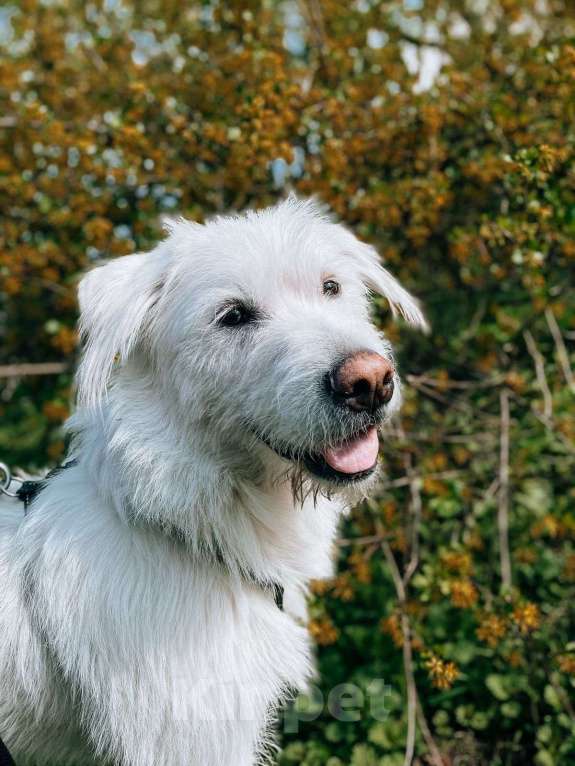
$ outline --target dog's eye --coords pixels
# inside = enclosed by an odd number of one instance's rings
[[[247,324],[253,321],[257,318],[257,314],[254,308],[241,303],[237,303],[229,306],[218,318],[218,325],[226,327],[235,327]]]
[[[334,296],[340,293],[340,284],[336,281],[331,279],[324,281],[323,286],[323,293],[326,295]]]

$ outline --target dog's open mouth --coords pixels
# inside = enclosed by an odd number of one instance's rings
[[[377,465],[379,442],[376,426],[372,426],[365,431],[352,438],[336,446],[328,447],[318,454],[305,456],[304,461],[307,469],[313,474],[321,478],[347,483],[361,480],[372,474]]]
[[[354,436],[334,446],[329,446],[317,453],[308,452],[295,458],[292,450],[273,445],[264,439],[265,443],[278,454],[286,460],[302,462],[309,473],[318,478],[341,484],[345,484],[360,481],[370,476],[375,470],[377,465],[379,446],[379,441],[376,426],[371,426]]]

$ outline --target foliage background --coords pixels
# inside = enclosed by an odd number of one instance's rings
[[[385,477],[379,498],[356,510],[340,546],[340,573],[332,583],[317,585],[310,628],[318,641],[322,688],[383,678],[391,687],[386,721],[338,722],[325,713],[285,738],[280,764],[382,766],[410,763],[550,766],[575,762],[574,643],[575,564],[573,375],[575,227],[575,23],[568,0],[304,0],[300,2],[176,2],[172,0],[23,0],[0,8],[0,456],[13,465],[36,470],[63,458],[62,423],[69,412],[76,345],[75,280],[82,269],[104,257],[150,248],[160,235],[161,215],[178,213],[199,220],[217,211],[270,204],[292,187],[301,194],[315,193],[362,237],[376,244],[385,262],[423,301],[434,331],[427,339],[391,324],[385,304],[377,304],[378,321],[400,345],[406,400],[401,421],[388,433],[383,449]],[[59,363],[58,374],[28,376],[18,364]]]

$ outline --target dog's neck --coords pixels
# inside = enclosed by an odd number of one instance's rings
[[[128,391],[124,386],[112,388],[106,403],[99,412],[78,411],[70,426],[78,435],[74,452],[97,486],[100,493],[126,523],[146,526],[160,535],[172,535],[186,545],[192,556],[223,559],[228,569],[247,570],[268,581],[303,583],[311,578],[324,576],[330,568],[331,549],[338,519],[345,506],[341,500],[309,495],[301,502],[295,499],[285,463],[262,444],[252,444],[248,455],[229,447],[214,449],[214,439],[199,422],[187,429],[170,411],[160,396],[153,397],[143,381],[132,380]]]

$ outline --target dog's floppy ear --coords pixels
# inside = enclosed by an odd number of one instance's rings
[[[78,371],[78,398],[84,404],[91,407],[97,406],[105,396],[114,364],[119,358],[125,360],[138,342],[145,337],[153,320],[153,307],[158,300],[163,285],[167,257],[160,247],[149,253],[124,256],[97,267],[85,275],[79,284],[80,332],[84,342],[83,358]]]
[[[425,333],[429,332],[429,326],[417,301],[386,269],[382,267],[378,253],[372,246],[362,242],[349,232],[345,231],[348,246],[356,260],[362,278],[366,286],[371,290],[385,297],[389,303],[394,316],[399,314],[411,325],[420,329]]]

